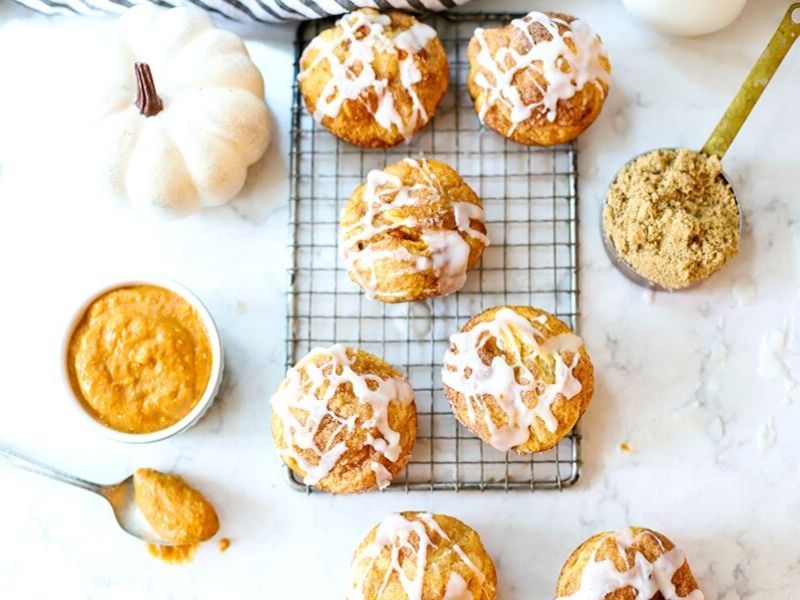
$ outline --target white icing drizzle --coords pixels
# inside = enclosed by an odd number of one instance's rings
[[[418,160],[407,158],[403,161],[421,176],[422,182],[407,186],[396,176],[377,169],[368,173],[363,198],[366,208],[364,215],[355,223],[340,230],[340,244],[343,259],[351,275],[370,296],[378,294],[377,266],[383,261],[395,261],[402,266],[393,270],[396,276],[433,270],[437,281],[436,295],[446,295],[461,289],[466,280],[471,246],[462,238],[462,233],[489,246],[488,237],[471,225],[473,221],[484,222],[483,207],[467,202],[452,202],[452,208],[457,230],[425,230],[420,237],[427,244],[427,255],[415,255],[402,245],[392,249],[376,248],[372,240],[377,236],[388,231],[414,227],[418,224],[413,217],[393,220],[390,214],[399,208],[437,202],[444,194],[441,184],[424,159]],[[402,289],[392,292],[381,290],[380,295],[384,297],[401,297],[407,292]],[[377,224],[380,219],[386,223]]]
[[[589,560],[582,573],[579,590],[568,596],[561,596],[558,600],[601,600],[608,594],[626,587],[632,587],[637,593],[636,597],[642,599],[650,599],[660,592],[666,600],[704,600],[704,594],[699,590],[694,590],[686,596],[679,596],[672,579],[677,570],[686,562],[686,558],[676,546],[667,552],[662,541],[650,531],[644,531],[635,536],[632,529],[625,529],[600,538]],[[633,565],[628,561],[627,553],[639,539],[645,536],[651,536],[658,544],[663,552],[652,564],[641,552],[635,551]],[[596,560],[597,551],[608,539],[612,539],[627,568],[624,572],[620,572],[612,560],[608,559],[600,561]]]
[[[430,513],[415,513],[414,518],[408,519],[400,513],[393,513],[385,518],[378,526],[374,540],[369,544],[353,559],[352,565],[353,571],[363,573],[347,591],[346,600],[371,600],[381,598],[394,573],[409,600],[422,600],[424,578],[427,565],[429,549],[436,547],[428,532],[429,528],[443,540],[447,542],[460,559],[476,576],[482,584],[486,577],[468,557],[461,547],[448,536]],[[364,586],[367,578],[384,549],[389,549],[389,566],[383,578],[381,586],[376,594],[365,597]],[[413,576],[409,576],[400,561],[401,551],[414,555]],[[443,600],[472,600],[464,579],[454,572],[463,585],[460,595],[445,596]],[[455,595],[458,582],[452,584]],[[412,534],[416,539],[416,549],[412,541]],[[452,574],[447,589],[451,588]]]
[[[389,406],[393,401],[407,406],[414,398],[412,387],[405,378],[384,379],[374,374],[358,374],[352,369],[353,359],[349,358],[345,346],[335,345],[327,349],[317,347],[288,371],[285,384],[280,387],[271,399],[272,407],[283,423],[285,448],[278,450],[282,455],[294,459],[306,474],[303,481],[308,485],[315,485],[330,472],[347,449],[344,432],[353,433],[357,427],[368,430],[366,442],[391,462],[397,461],[401,454],[400,433],[392,429],[388,421]],[[340,386],[350,384],[356,401],[371,407],[371,416],[359,424],[357,414],[344,419],[328,407]],[[392,478],[386,467],[374,460],[370,467],[375,473],[378,487],[386,487]],[[320,447],[315,439],[323,423],[332,421],[338,424],[324,447]],[[321,355],[325,355],[325,361],[318,365],[313,361]],[[310,451],[316,458],[310,461],[302,451]],[[373,437],[371,430],[377,430],[380,437]]]
[[[465,581],[457,572],[453,571],[450,575],[445,591],[443,600],[474,600],[474,597],[469,590]]]
[[[380,490],[385,489],[391,483],[392,477],[391,473],[380,463],[376,461],[373,461],[370,466],[373,472],[375,473],[377,485]]]
[[[461,289],[466,282],[467,274],[467,268],[470,252],[470,246],[461,236],[458,232],[446,230],[425,231],[420,238],[426,243],[430,256],[430,265],[436,275],[440,295],[447,295]]]
[[[430,26],[417,22],[391,39],[386,33],[386,28],[391,26],[392,21],[389,16],[380,14],[373,10],[358,10],[342,17],[336,24],[339,34],[331,40],[325,40],[318,36],[306,48],[303,59],[312,50],[319,52],[309,66],[299,74],[298,79],[302,80],[324,61],[328,63],[331,74],[318,99],[313,116],[320,123],[324,117],[336,118],[346,100],[360,102],[371,112],[376,121],[383,129],[390,130],[395,126],[406,142],[412,137],[420,121],[427,121],[428,115],[414,87],[423,79],[415,58],[437,34]],[[401,85],[411,101],[411,115],[407,118],[400,114],[395,97],[386,78],[379,79],[373,66],[377,53],[387,53],[397,56]],[[371,93],[377,98],[377,109],[373,110],[370,100]],[[337,48],[345,56],[341,60],[336,54]]]
[[[540,344],[536,338],[546,338],[542,331],[536,328],[525,318],[510,308],[504,307],[498,311],[490,321],[477,323],[471,330],[454,334],[450,339],[450,346],[445,354],[442,375],[444,385],[463,395],[469,421],[475,425],[478,417],[476,406],[486,407],[482,396],[491,395],[507,417],[508,423],[499,426],[492,420],[489,410],[483,410],[484,421],[490,434],[489,443],[499,449],[505,451],[526,442],[530,436],[530,428],[537,416],[549,431],[554,433],[559,425],[550,408],[559,397],[569,400],[582,390],[581,382],[572,374],[580,359],[579,349],[584,345],[581,338],[573,333],[560,334],[546,339]],[[542,356],[551,355],[554,361],[554,383],[548,384],[536,379],[535,375],[525,364],[525,357],[521,353],[523,344]],[[494,357],[488,366],[480,358],[480,350],[492,338],[502,355]],[[537,397],[536,407],[529,408],[524,397],[533,394]],[[560,355],[565,352],[573,353],[572,361],[568,365]]]
[[[578,18],[571,22],[539,12],[532,12],[522,18],[511,21],[514,36],[522,36],[529,48],[524,54],[513,48],[504,46],[492,53],[483,28],[477,28],[474,34],[480,48],[476,58],[479,69],[473,81],[486,92],[478,114],[483,122],[488,110],[499,103],[509,108],[511,125],[509,135],[515,130],[516,126],[530,118],[537,111],[545,115],[550,122],[556,121],[559,101],[571,98],[587,84],[595,85],[605,94],[605,89],[601,83],[608,85],[611,77],[599,59],[608,57],[607,49],[590,27]],[[530,104],[526,104],[515,81],[516,75],[529,70],[540,74],[547,83],[542,86],[531,77],[524,80],[536,85],[541,94],[541,99]],[[535,24],[539,24],[547,30],[552,39],[537,42],[529,29]],[[569,38],[575,44],[574,52],[566,42]],[[559,26],[567,28],[562,34],[559,30]]]
[[[452,545],[452,549],[467,566],[478,578],[482,584],[485,579],[484,575],[470,559],[459,545],[454,543],[439,525],[431,513],[418,513],[417,518],[424,522],[427,526]]]

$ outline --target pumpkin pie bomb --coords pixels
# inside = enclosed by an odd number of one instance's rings
[[[499,306],[487,310],[472,319],[450,338],[450,345],[444,356],[442,373],[444,392],[460,422],[481,439],[501,451],[513,450],[521,454],[543,451],[555,446],[574,426],[587,407],[592,397],[594,382],[593,366],[581,340],[566,324],[548,312],[527,306]]]
[[[495,600],[497,580],[493,562],[484,549],[478,534],[468,526],[451,516],[421,512],[404,512],[390,515],[370,531],[355,551],[351,565],[351,575],[346,594],[347,600],[470,600]]]
[[[585,22],[575,17],[558,13],[531,12],[523,18],[515,19],[505,26],[492,29],[477,28],[467,50],[470,67],[468,89],[482,123],[511,140],[527,145],[550,146],[574,140],[593,123],[600,113],[608,92],[610,81],[610,64],[606,48],[600,39]]]
[[[353,193],[343,210],[339,228],[340,250],[350,278],[370,296],[386,303],[406,302],[451,294],[461,288],[466,281],[468,271],[477,265],[485,248],[489,245],[481,200],[453,168],[436,160],[406,158],[383,169],[370,171],[365,182]]]
[[[446,54],[435,30],[407,14],[394,11],[382,14],[373,9],[362,9],[343,16],[334,27],[322,32],[309,43],[300,60],[299,86],[309,112],[314,119],[336,136],[352,144],[367,148],[387,148],[409,140],[431,119],[448,86],[449,72]]]
[[[634,527],[614,532],[604,532],[591,537],[580,545],[567,560],[560,573],[556,591],[557,600],[704,600],[704,595],[700,590],[684,554],[665,536],[650,529]]]
[[[362,350],[336,345],[329,348],[314,349],[289,370],[286,377],[272,398],[272,435],[279,454],[292,471],[307,485],[335,493],[350,493],[387,487],[408,461],[416,436],[416,410],[413,391],[407,379],[397,370],[379,358]]]
[[[192,487],[180,476],[160,472],[153,469],[137,469],[133,475],[134,497],[137,506],[151,527],[162,539],[173,543],[173,545],[147,544],[151,554],[167,562],[176,563],[187,562],[193,557],[200,543],[212,538],[219,529],[219,521],[215,508],[202,493]]]

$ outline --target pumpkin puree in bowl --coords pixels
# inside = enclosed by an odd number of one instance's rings
[[[155,285],[136,285],[110,290],[92,302],[71,335],[67,351],[67,367],[71,386],[87,411],[97,420],[115,430],[127,433],[148,433],[165,429],[181,420],[195,407],[205,392],[211,373],[212,351],[207,331],[195,308],[186,300],[174,292]]]
[[[137,469],[133,476],[135,500],[137,506],[154,531],[163,539],[176,544],[172,546],[148,544],[148,549],[151,554],[167,562],[177,563],[189,561],[196,551],[198,544],[214,536],[219,528],[219,521],[214,506],[197,490],[193,488],[180,476],[162,473],[153,469]]]

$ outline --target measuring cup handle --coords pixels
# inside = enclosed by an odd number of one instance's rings
[[[794,15],[796,10],[800,15],[800,1],[790,5],[777,30],[756,63],[720,121],[702,148],[702,153],[723,157],[777,69],[800,34],[800,17],[796,22]]]
[[[49,466],[36,460],[21,454],[14,450],[0,446],[0,457],[6,463],[28,471],[43,475],[56,480],[103,495],[103,487],[97,484],[84,480]]]

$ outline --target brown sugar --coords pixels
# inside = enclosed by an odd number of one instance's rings
[[[740,213],[733,191],[722,175],[720,159],[687,149],[674,150],[657,150],[639,157],[624,167],[609,190],[603,216],[604,233],[622,259],[637,273],[666,289],[680,289],[708,277],[724,266],[738,251],[740,238]]]

